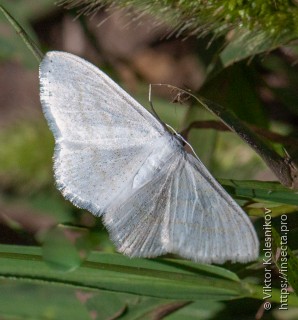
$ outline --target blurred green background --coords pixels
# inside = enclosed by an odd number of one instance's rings
[[[174,24],[172,18],[160,13],[152,14],[158,7],[151,8],[151,14],[142,14],[137,10],[101,7],[91,16],[79,16],[75,7],[68,10],[61,6],[55,6],[54,1],[8,0],[0,3],[8,10],[45,52],[49,50],[60,50],[70,52],[85,58],[101,68],[148,109],[148,83],[166,83],[197,92],[231,110],[250,126],[271,133],[270,143],[277,152],[283,155],[284,147],[294,160],[298,163],[298,78],[297,74],[298,50],[296,42],[289,37],[280,38],[269,44],[255,35],[248,39],[244,37],[232,38],[238,32],[232,29],[215,37],[217,25],[203,36],[191,35],[180,26],[173,34]],[[4,245],[37,246],[43,244],[42,251],[33,254],[43,256],[49,269],[59,273],[70,272],[80,266],[91,250],[109,253],[116,252],[100,220],[66,202],[55,187],[52,166],[54,142],[41,111],[39,100],[38,63],[7,20],[1,14],[0,19],[0,243]],[[260,310],[263,301],[249,298],[221,303],[218,298],[188,303],[173,299],[149,298],[120,288],[108,292],[76,290],[68,285],[54,286],[33,282],[12,281],[13,273],[6,277],[0,276],[0,319],[7,319],[230,319],[254,319]],[[191,129],[188,138],[198,155],[217,179],[272,181],[277,179],[252,149],[233,133],[215,130],[211,127],[207,129]],[[186,100],[181,103],[172,103],[176,93],[164,87],[153,87],[152,100],[156,111],[162,120],[180,132],[195,121],[218,120],[201,106]],[[238,199],[239,203],[245,205],[246,211],[260,215],[257,211],[265,206],[274,208],[281,213],[291,213],[291,249],[297,249],[297,194],[291,193],[292,202],[264,201],[253,199]],[[255,277],[253,281],[260,284],[262,280],[262,266],[256,264],[251,269],[235,265],[224,266],[242,277]],[[298,319],[298,308],[283,312],[274,309],[262,315],[264,319]],[[256,223],[259,234],[262,240],[262,219],[258,219]]]

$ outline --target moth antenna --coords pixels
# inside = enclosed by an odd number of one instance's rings
[[[201,162],[199,158],[191,145],[182,135],[177,132],[174,128],[167,124],[165,124],[174,134],[186,144],[189,146],[194,155],[197,159],[198,160]]]
[[[168,129],[168,125],[161,120],[161,119],[155,110],[153,105],[152,98],[152,84],[149,84],[149,89],[148,93],[149,95],[148,99],[150,107],[151,107],[152,111],[153,114],[156,118],[167,131],[169,131]]]

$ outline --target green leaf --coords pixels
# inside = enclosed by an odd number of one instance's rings
[[[187,261],[180,260],[160,259],[156,260],[132,259],[116,254],[93,253],[87,261],[80,267],[73,271],[65,272],[54,270],[47,265],[42,259],[40,248],[5,245],[0,245],[0,315],[8,317],[38,319],[42,318],[65,319],[83,319],[95,316],[99,319],[116,319],[120,317],[125,320],[137,320],[150,319],[176,307],[188,306],[171,315],[176,319],[175,314],[188,316],[189,312],[198,316],[202,313],[211,315],[222,308],[222,304],[212,303],[217,300],[228,300],[246,297],[263,300],[263,287],[254,284],[243,280],[239,280],[236,274],[226,269],[211,265],[202,265]],[[281,290],[272,288],[272,302],[279,302]],[[289,295],[288,300],[289,306],[298,306],[298,298],[294,295]],[[189,301],[199,302],[188,305]]]
[[[275,257],[274,261],[279,270],[279,276],[281,284],[281,288],[286,290],[290,284],[296,293],[298,292],[298,272],[297,274],[298,266],[298,258],[294,255],[292,251],[288,246],[288,235],[289,229],[285,220],[282,224],[283,219],[281,222],[281,235],[272,227],[272,236],[273,240],[272,245],[272,251],[273,257]]]
[[[248,123],[263,127],[268,127],[268,120],[265,108],[264,107],[259,96],[258,90],[261,83],[260,79],[259,79],[255,69],[252,65],[249,66],[243,62],[233,65],[233,67],[227,68],[216,76],[208,81],[200,91],[200,95],[201,95],[223,106],[230,111],[234,112],[238,118]],[[235,50],[239,55],[239,49]]]
[[[272,39],[264,32],[255,33],[250,30],[240,29],[235,30],[233,37],[225,48],[220,54],[220,58],[224,68],[239,61],[249,57],[254,56],[265,51],[273,50],[272,43]]]
[[[275,217],[280,216],[284,214],[296,213],[298,212],[298,208],[297,206],[285,205],[278,205],[270,203],[259,203],[255,206],[249,206],[245,207],[245,211],[249,214],[247,215],[264,217],[264,207],[270,209],[271,211],[270,216]]]
[[[109,292],[98,290],[97,292],[85,290],[80,290],[65,286],[54,286],[47,283],[41,284],[26,283],[21,280],[0,279],[0,315],[1,319],[70,319],[74,320],[91,319],[117,319],[117,316],[123,315],[129,307],[129,315],[139,315],[134,310],[138,308],[142,310],[151,310],[163,304],[168,303],[168,300],[164,300],[151,298],[140,298],[134,295]]]
[[[37,284],[14,280],[5,278],[7,279],[0,279],[0,319],[7,319],[73,319],[71,320],[89,319],[88,311],[82,303],[78,303],[78,300],[76,296],[76,291],[69,287],[65,286],[56,287],[45,284]]]
[[[46,281],[49,285],[56,286],[62,283],[66,286],[73,286],[79,289],[97,290],[102,289],[110,291],[124,292],[154,297],[169,299],[193,300],[202,299],[223,300],[237,298],[244,296],[250,296],[250,290],[248,286],[241,283],[236,275],[230,271],[213,265],[202,265],[187,261],[162,259],[158,260],[130,259],[124,256],[116,254],[93,253],[88,260],[84,262],[82,266],[71,272],[58,272],[49,267],[42,259],[40,248],[0,245],[0,275],[5,278],[19,278],[30,283],[42,283]]]
[[[44,240],[43,246],[43,250],[42,255],[44,260],[50,267],[59,271],[70,271],[75,269],[81,264],[82,260],[77,249],[70,239],[65,236],[64,229],[58,226],[48,232]]]
[[[229,180],[219,179],[219,181],[226,190],[232,195],[236,197],[254,200],[258,200],[274,202],[294,205],[298,205],[298,192],[287,188],[276,182],[249,181],[245,181]]]
[[[219,312],[225,308],[224,304],[220,302],[214,301],[197,301],[189,305],[168,316],[167,316],[166,320],[179,320],[183,319],[192,320],[199,320],[197,319],[204,320],[213,319],[218,313]]]
[[[58,225],[47,233],[43,240],[42,253],[43,258],[49,266],[60,271],[70,271],[76,269],[88,256],[92,248],[98,243],[99,237],[99,232],[94,232],[85,228],[81,228],[68,226]]]

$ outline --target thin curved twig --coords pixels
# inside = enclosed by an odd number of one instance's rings
[[[285,136],[257,126],[250,124],[245,123],[248,127],[259,135],[273,142],[280,143],[284,145],[298,145],[298,139],[297,139],[293,137]],[[222,122],[214,120],[207,120],[205,121],[196,121],[192,122],[189,126],[180,132],[180,133],[184,138],[188,138],[189,132],[193,129],[213,129],[219,131],[230,131],[229,127],[227,126]]]
[[[288,154],[283,157],[279,155],[276,151],[253,130],[243,122],[233,113],[220,105],[202,97],[198,97],[190,92],[168,84],[153,84],[157,86],[165,86],[171,89],[175,89],[180,94],[182,92],[192,97],[210,112],[219,118],[229,129],[235,133],[255,151],[263,160],[276,176],[282,184],[293,189],[298,189],[298,171],[296,166]]]
[[[16,31],[33,54],[39,63],[43,59],[43,54],[36,43],[32,40],[26,32],[21,26],[7,10],[1,5],[0,6],[0,10]]]

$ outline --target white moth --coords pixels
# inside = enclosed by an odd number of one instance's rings
[[[174,253],[197,262],[210,263],[223,263],[228,260],[235,262],[247,262],[258,258],[259,242],[249,218],[213,177],[199,160],[184,150],[182,141],[178,136],[167,131],[159,121],[99,69],[79,57],[63,52],[48,52],[40,65],[40,95],[44,113],[55,138],[56,143],[54,168],[57,185],[62,194],[75,205],[91,212],[97,216],[103,216],[103,220],[118,251],[132,257],[154,257],[167,253]]]

